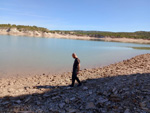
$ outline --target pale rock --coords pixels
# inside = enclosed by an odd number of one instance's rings
[[[56,96],[52,97],[52,100],[60,99],[60,97],[59,96]]]
[[[15,103],[20,104],[21,102],[21,100],[18,100],[13,103]]]
[[[131,110],[127,109],[123,112],[126,113],[130,113],[130,111]]]
[[[71,113],[75,113],[79,110],[75,109],[69,109],[68,112]]]
[[[65,103],[60,103],[59,106],[61,109],[65,106]]]
[[[73,87],[68,87],[65,89],[69,89],[68,90],[72,88]]]
[[[70,102],[68,98],[66,98],[65,101],[65,103],[69,104],[68,103]]]
[[[143,107],[141,108],[149,113],[150,111],[150,109],[146,108],[147,107]]]
[[[42,96],[46,98],[50,96],[50,95],[46,93]]]
[[[117,91],[116,90],[116,87],[114,87],[112,91],[113,92]]]
[[[70,98],[70,101],[72,101],[76,99],[77,98],[74,97]]]
[[[83,89],[84,90],[88,90],[88,87],[84,86]]]
[[[6,105],[10,103],[7,101],[4,102],[2,102],[2,105]]]
[[[93,94],[92,93],[92,91],[89,91],[89,95]]]
[[[24,102],[25,102],[25,103],[30,101],[31,100],[31,96],[30,96],[26,98]]]
[[[106,98],[100,97],[98,102],[100,103],[104,103],[108,101],[108,99]]]
[[[145,101],[140,103],[140,107],[142,108],[146,106],[146,102]]]
[[[93,102],[90,102],[86,104],[86,109],[95,109],[96,108]]]

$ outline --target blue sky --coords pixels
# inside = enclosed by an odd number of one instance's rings
[[[150,31],[150,0],[0,0],[0,24],[8,24],[6,23],[21,25],[34,25],[42,27],[45,27],[51,30],[91,30],[106,31],[121,32],[146,31]]]

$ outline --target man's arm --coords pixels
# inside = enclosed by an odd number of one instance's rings
[[[78,65],[78,70],[77,74],[79,74],[80,68],[80,62]]]
[[[78,73],[80,69],[80,62],[78,65]]]

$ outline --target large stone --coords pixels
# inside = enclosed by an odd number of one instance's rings
[[[31,96],[28,96],[25,100],[24,102],[26,103],[30,101],[31,101]]]
[[[65,100],[65,104],[66,102],[67,104],[70,102],[69,98],[66,98]]]
[[[18,100],[13,103],[20,104],[21,102],[21,100]]]
[[[92,95],[93,92],[91,91],[89,91],[89,95]]]
[[[46,93],[42,96],[46,98],[51,96],[49,95],[51,94]]]
[[[60,97],[59,96],[56,96],[52,97],[52,100],[60,99]]]
[[[69,101],[73,101],[77,98],[73,97],[69,99],[71,100]]]
[[[146,106],[146,101],[140,103],[140,107],[142,108]]]
[[[69,109],[68,112],[71,113],[75,113],[79,110],[75,109]]]
[[[131,110],[127,109],[123,112],[126,113],[130,113],[130,111]]]
[[[59,106],[61,109],[65,106],[65,103],[60,103]]]
[[[88,102],[86,105],[86,109],[95,109],[96,108],[93,102]]]
[[[88,90],[88,87],[84,86],[83,89],[84,90]]]
[[[98,101],[100,103],[104,103],[108,101],[108,99],[106,98],[100,97]]]
[[[1,103],[2,105],[6,105],[10,103],[7,101]]]

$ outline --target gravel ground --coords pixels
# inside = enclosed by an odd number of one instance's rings
[[[79,77],[82,82],[82,86],[78,87],[76,86],[72,88],[68,87],[71,83],[71,74],[70,72],[59,75],[38,75],[27,77],[22,77],[0,78],[0,113],[150,113],[150,54],[143,54],[124,61],[106,66],[101,68],[85,69],[80,71]]]

